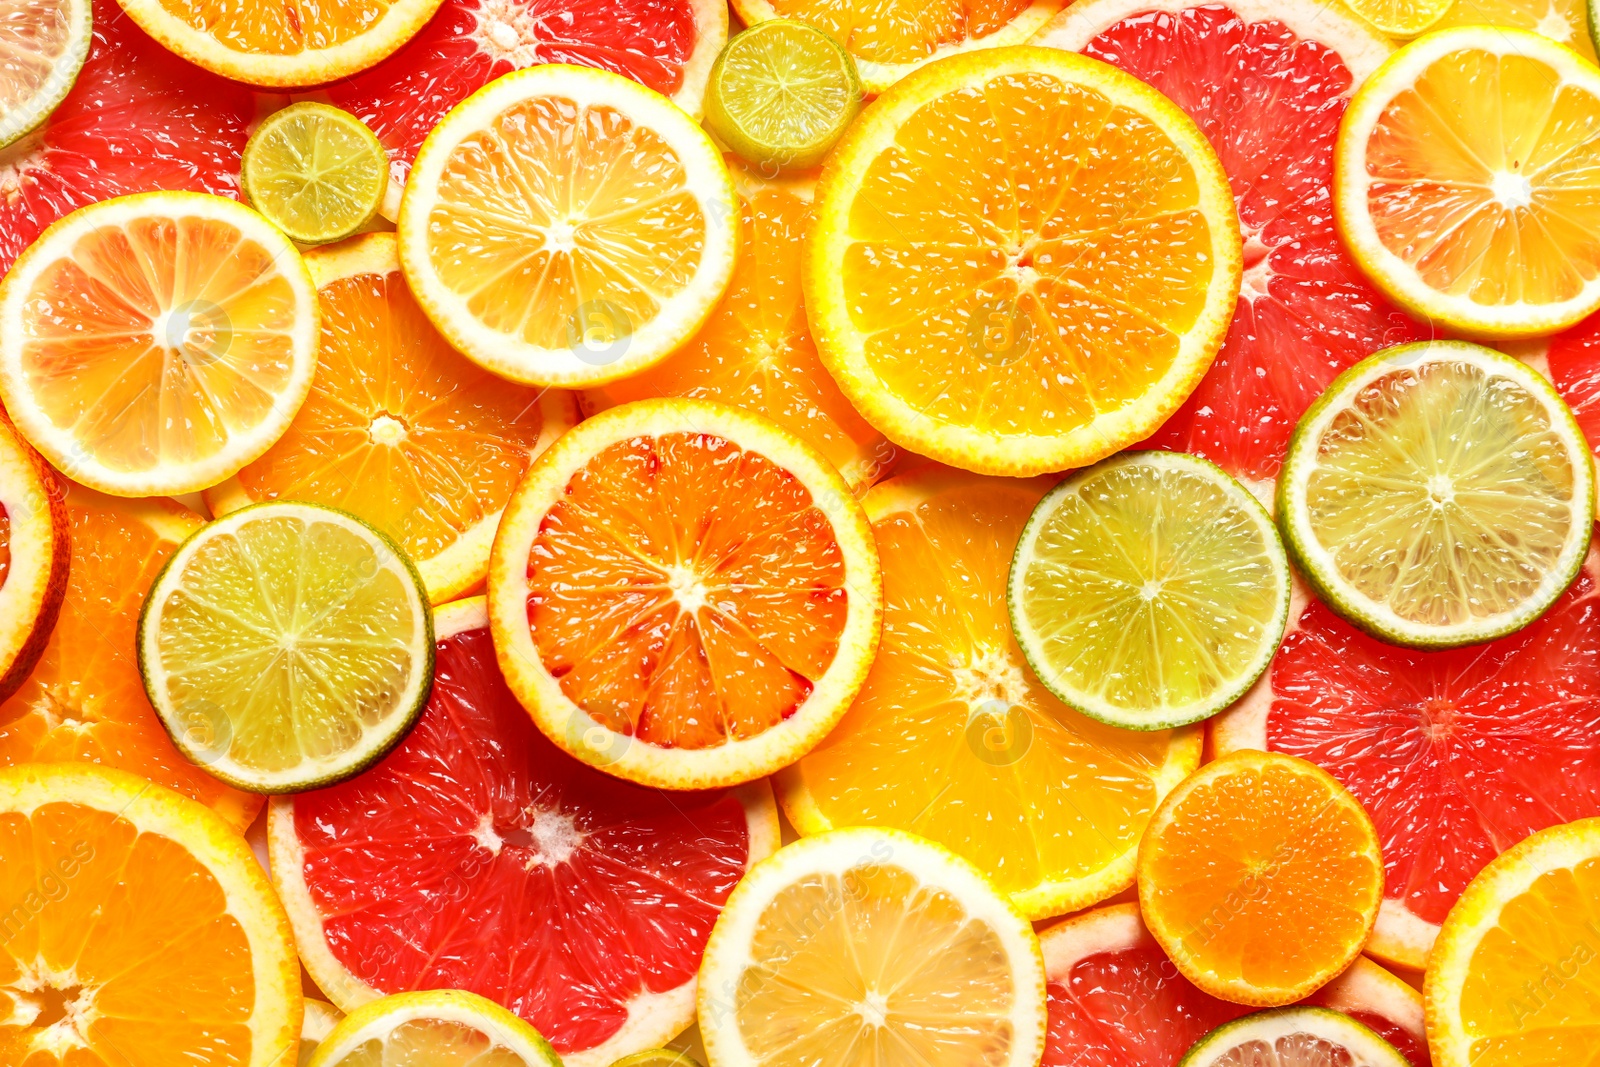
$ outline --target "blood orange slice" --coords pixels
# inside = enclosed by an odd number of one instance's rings
[[[698,118],[711,68],[728,37],[728,15],[724,0],[445,0],[435,15],[402,50],[366,72],[330,85],[317,95],[355,114],[375,132],[391,157],[391,186],[383,211],[392,220],[398,210],[399,194],[424,138],[447,112],[490,81],[510,71],[545,63],[566,63],[598,68],[625,75],[666,96]]]
[[[1083,0],[1064,11],[1032,43],[1081,51],[1120,67],[1165,93],[1198,124],[1214,146],[1232,185],[1244,238],[1244,278],[1225,346],[1186,403],[1149,440],[1149,445],[1201,454],[1249,483],[1274,479],[1297,418],[1339,372],[1376,350],[1429,335],[1373,289],[1347,255],[1332,226],[1332,153],[1340,118],[1355,87],[1387,57],[1391,46],[1351,19],[1314,0],[1227,0],[1226,5],[1178,0]]]
[[[73,89],[44,125],[0,151],[0,276],[9,270],[16,257],[52,222],[87,204],[130,193],[162,189],[200,191],[238,198],[241,156],[257,106],[250,90],[183,62],[150,39],[110,0],[95,3],[92,47]]]
[[[594,1067],[665,1042],[688,1026],[694,1015],[695,977],[707,938],[726,898],[750,865],[778,847],[776,806],[765,781],[728,791],[668,794],[618,781],[565,755],[541,735],[508,689],[498,669],[481,597],[438,609],[435,687],[415,730],[380,765],[338,787],[274,800],[268,828],[273,875],[293,922],[302,960],[319,987],[346,1012],[389,992],[454,987],[487,996],[528,1020],[561,1052],[568,1067]]]
[[[1255,1009],[1215,998],[1195,987],[1177,971],[1143,923],[1137,904],[1127,903],[1100,907],[1058,924],[1041,935],[1047,974],[1049,1033],[1041,1067],[1173,1067],[1205,1033]],[[1345,972],[1302,1002],[1340,1010],[1375,1031],[1408,1058],[1413,1067],[1429,1067],[1422,999],[1415,989],[1368,959],[1358,958]]]
[[[1318,764],[1338,778],[1365,807],[1378,831],[1386,869],[1384,898],[1367,952],[1405,967],[1421,969],[1447,913],[1475,874],[1495,856],[1540,829],[1600,812],[1600,553],[1592,551],[1576,581],[1543,616],[1523,630],[1485,645],[1432,652],[1389,645],[1363,634],[1301,591],[1291,611],[1290,629],[1269,672],[1238,705],[1213,722],[1213,743],[1218,754],[1248,748],[1292,753]]]

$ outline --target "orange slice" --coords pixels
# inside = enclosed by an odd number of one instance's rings
[[[725,402],[764,415],[817,449],[858,492],[880,478],[897,452],[844,398],[818,358],[806,316],[801,285],[802,241],[812,226],[812,180],[763,180],[729,161],[741,195],[740,247],[732,284],[706,324],[692,340],[661,363],[638,374],[585,392],[582,403],[591,413],[624,402],[666,396],[691,397]]]
[[[0,914],[5,915],[5,952],[0,952],[0,1063],[30,1067],[168,1067],[181,1063],[227,1064],[231,1067],[292,1067],[302,1022],[301,983],[287,916],[245,841],[210,810],[186,798],[119,770],[84,765],[46,764],[0,770]]]
[[[884,578],[884,632],[873,668],[848,713],[823,743],[777,778],[780,803],[803,835],[857,825],[894,827],[927,837],[975,864],[1031,919],[1061,914],[1100,901],[1132,885],[1138,840],[1161,798],[1199,764],[1200,728],[1136,733],[1096,722],[1059,702],[1032,674],[1013,635],[1005,594],[1014,545],[1049,483],[994,479],[932,466],[876,485],[863,499],[876,538]]]
[[[944,462],[988,474],[1031,474],[1089,464],[1149,435],[1182,403],[1204,374],[1225,339],[1241,283],[1240,230],[1228,181],[1209,143],[1190,119],[1147,84],[1098,61],[1055,49],[1009,48],[956,57],[926,66],[867,107],[829,157],[820,184],[816,227],[803,272],[807,305],[823,361],[853,404],[892,441]]]
[[[398,222],[399,253],[406,276],[425,312],[454,346],[487,369],[515,381],[550,386],[599,384],[635,373],[667,356],[699,330],[726,289],[734,266],[738,209],[726,167],[703,129],[663,97],[620,75],[572,65],[548,64],[504,75],[471,96],[446,115],[424,142],[407,179]]]
[[[201,193],[166,191],[120,197],[83,207],[53,224],[18,259],[0,286],[0,395],[17,428],[59,471],[100,491],[132,497],[195,492],[222,481],[266,450],[282,434],[307,394],[315,367],[318,326],[314,284],[292,242],[257,213],[232,200]]]
[[[862,683],[877,645],[882,603],[878,561],[865,516],[839,474],[811,449],[767,419],[710,401],[671,399],[621,405],[580,424],[539,457],[509,503],[494,545],[488,582],[490,620],[497,656],[510,687],[551,740],[580,759],[626,779],[665,788],[707,788],[747,782],[793,762],[833,727]]]
[[[1065,0],[870,0],[842,4],[836,0],[733,0],[733,8],[747,26],[776,17],[798,19],[826,30],[855,57],[866,92],[880,94],[904,76],[933,60],[971,50],[1023,44],[1064,6]]]
[[[1397,52],[1365,81],[1343,117],[1335,150],[1334,219],[1355,260],[1380,288],[1414,313],[1473,336],[1523,337],[1550,333],[1575,323],[1600,306],[1600,144],[1591,134],[1600,121],[1600,69],[1538,33],[1501,26],[1464,26],[1428,34]]]
[[[181,57],[223,76],[252,85],[278,87],[320,85],[373,66],[403,45],[434,15],[442,0],[361,0],[351,3],[272,2],[268,0],[125,0],[122,8],[151,36]]]
[[[1138,882],[1141,913],[1151,932],[1184,977],[1205,992],[1233,1003],[1279,1007],[1307,997],[1352,964],[1374,927],[1383,887],[1383,867],[1376,831],[1361,805],[1329,773],[1298,757],[1243,750],[1207,764],[1171,792],[1153,818],[1139,849]]]
[[[70,546],[66,508],[55,479],[37,455],[16,435],[0,412],[0,702],[14,693],[37,663],[56,624],[67,583]]]
[[[162,499],[130,500],[109,497],[73,484],[65,496],[72,552],[68,582],[59,619],[34,669],[14,695],[0,705],[0,766],[32,762],[89,761],[119,767],[207,804],[240,832],[249,825],[262,804],[260,797],[233,790],[188,761],[173,745],[147,698],[136,660],[136,626],[146,591],[175,548],[204,524],[200,517],[176,503]]]
[[[394,235],[378,232],[309,253],[305,258],[318,287],[322,336],[311,393],[280,441],[232,479],[206,493],[206,501],[217,517],[257,501],[283,499],[328,504],[358,515],[394,539],[415,562],[434,604],[451,600],[483,580],[501,510],[532,458],[579,419],[571,393],[510,385],[462,357],[441,338],[418,307],[400,271]]]

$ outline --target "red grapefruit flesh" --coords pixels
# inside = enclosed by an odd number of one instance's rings
[[[1473,876],[1497,855],[1539,829],[1600,813],[1600,553],[1592,551],[1579,577],[1545,615],[1516,634],[1476,647],[1430,652],[1391,646],[1359,632],[1318,601],[1305,603],[1267,674],[1245,698],[1211,724],[1218,753],[1246,748],[1285,752],[1316,762],[1340,780],[1363,804],[1379,832],[1386,869],[1385,897],[1367,952],[1406,967],[1422,968],[1443,919]]]
[[[1135,903],[1100,907],[1053,927],[1040,936],[1046,959],[1049,1029],[1041,1067],[1174,1067],[1193,1044],[1213,1028],[1257,1009],[1216,999],[1191,984],[1177,970],[1142,923]],[[1417,1067],[1429,1067],[1421,996],[1407,984],[1370,961],[1359,957],[1354,965],[1303,1003],[1322,1005],[1343,1012],[1381,1034]]]
[[[92,48],[71,92],[43,126],[0,151],[0,276],[45,227],[78,207],[125,194],[163,189],[201,191],[238,199],[241,157],[257,107],[251,90],[182,61],[144,34],[112,0],[95,0]]]
[[[1378,294],[1347,255],[1334,229],[1331,195],[1333,145],[1341,116],[1356,84],[1386,57],[1389,45],[1316,0],[1230,0],[1227,6],[1171,0],[1081,0],[1064,11],[1034,42],[1083,52],[1135,75],[1161,91],[1193,118],[1213,144],[1232,184],[1244,237],[1244,280],[1225,347],[1189,399],[1145,445],[1206,456],[1233,474],[1259,484],[1275,477],[1298,417],[1338,373],[1377,349],[1430,335]]]
[[[1549,339],[1546,353],[1548,374],[1562,398],[1572,409],[1591,449],[1600,454],[1600,314],[1595,314],[1566,331]]]
[[[302,958],[316,983],[346,1012],[381,994],[418,989],[461,988],[489,997],[521,1015],[550,1040],[569,1067],[603,1066],[623,1055],[666,1043],[693,1020],[695,977],[706,940],[728,894],[750,866],[778,846],[776,807],[766,781],[724,791],[667,793],[622,782],[565,754],[543,736],[506,686],[496,663],[483,600],[477,598],[438,609],[436,673],[432,697],[411,735],[377,767],[337,787],[274,801],[269,827],[273,873],[293,922]]]

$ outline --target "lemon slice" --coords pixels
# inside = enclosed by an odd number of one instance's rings
[[[92,44],[92,13],[90,0],[5,0],[0,3],[0,48],[5,58],[0,64],[0,148],[7,146],[42,123],[70,92]]]
[[[1480,643],[1514,632],[1544,612],[1576,576],[1588,548],[1595,507],[1593,466],[1579,425],[1547,380],[1519,361],[1481,346],[1455,341],[1430,341],[1387,349],[1356,365],[1335,380],[1303,417],[1291,440],[1278,485],[1277,517],[1295,563],[1325,602],[1352,623],[1387,642],[1435,649]]]
[[[307,997],[304,1002],[304,1014],[298,1051],[297,1067],[307,1067],[320,1045],[344,1017],[343,1013],[326,1002]]]
[[[408,558],[387,537],[353,516],[319,504],[276,502],[245,507],[200,529],[174,553],[147,595],[138,631],[138,659],[147,694],[173,741],[186,756],[229,784],[262,793],[294,792],[334,783],[359,772],[386,754],[419,715],[432,686],[433,624],[423,583]]]
[[[1190,1048],[1177,1067],[1239,1067],[1242,1063],[1255,1067],[1410,1067],[1407,1059],[1374,1031],[1343,1014],[1326,1008],[1304,1006],[1276,1009],[1255,1013],[1217,1027]]]
[[[1286,628],[1291,586],[1289,564],[1270,515],[1248,490],[1208,461],[1176,452],[1137,452],[1118,455],[1064,481],[1039,502],[1019,539],[1008,583],[1008,600],[1016,638],[1033,672],[1061,701],[1102,722],[1137,729],[1168,729],[1208,718],[1243,695],[1270,663]]]
[[[759,23],[731,39],[712,68],[705,105],[707,127],[739,156],[772,172],[805,169],[818,165],[862,107],[863,89],[853,59],[830,35],[805,23],[785,18]]]
[[[908,833],[881,829],[846,829],[799,840],[755,866],[731,894],[707,943],[698,986],[699,1024],[711,1067],[924,1067],[929,1064],[983,1064],[987,1067],[1035,1067],[1043,1051],[1047,1021],[1043,954],[1032,928],[975,868],[943,848]]]
[[[434,990],[396,994],[372,1002],[347,1015],[321,1043],[307,1067],[412,1067],[423,1064],[456,1065],[476,1067],[562,1067],[559,1058],[535,1028],[501,1006],[481,996],[460,990]]]
[[[695,1059],[687,1054],[669,1049],[652,1049],[633,1054],[614,1061],[610,1067],[702,1067]]]
[[[1421,33],[1438,23],[1452,6],[1453,0],[1346,0],[1350,9],[1380,31],[1394,37],[1410,37]]]
[[[330,243],[351,235],[375,218],[387,190],[389,165],[385,151],[374,133],[355,115],[321,103],[303,101],[270,115],[250,138],[242,155],[242,189],[254,207],[293,239],[304,244]]]

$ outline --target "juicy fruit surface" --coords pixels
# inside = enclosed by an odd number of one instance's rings
[[[1132,73],[1166,95],[1196,122],[1215,148],[1231,183],[1244,236],[1244,281],[1225,344],[1195,392],[1147,443],[1206,456],[1237,477],[1259,480],[1275,478],[1292,431],[1301,414],[1338,373],[1373,351],[1429,335],[1427,330],[1400,312],[1361,275],[1334,231],[1331,212],[1332,146],[1353,84],[1350,70],[1333,47],[1300,37],[1274,20],[1248,22],[1222,5],[1196,6],[1177,13],[1146,13],[1122,20],[1089,42],[1083,53]]]
[[[156,189],[183,189],[238,197],[241,156],[256,109],[252,94],[245,88],[185,63],[148,38],[116,4],[103,0],[95,6],[92,50],[69,96],[41,128],[0,151],[0,271],[8,270],[15,259],[49,224],[80,206],[119,195]]]
[[[771,10],[779,16],[805,21],[826,31],[857,57],[883,63],[910,63],[930,57],[938,48],[992,35],[1029,7],[1029,0],[869,0],[863,3],[841,3],[836,0],[771,0]]]
[[[1505,26],[1534,31],[1572,49],[1591,62],[1596,62],[1595,46],[1590,32],[1587,0],[1454,0],[1439,20],[1430,26],[1429,30],[1439,30],[1461,25],[1484,25]]]
[[[16,694],[0,705],[0,763],[87,761],[119,767],[209,805],[240,831],[252,821],[261,801],[229,788],[191,763],[174,748],[147,699],[136,663],[136,621],[147,589],[179,543],[202,525],[199,516],[166,501],[123,501],[72,485],[67,498],[72,551],[67,590],[57,624],[35,669]]]
[[[661,363],[629,377],[588,391],[585,398],[592,408],[661,396],[681,396],[720,401],[765,415],[819,451],[857,489],[875,481],[893,458],[894,449],[850,405],[818,358],[805,311],[801,282],[802,243],[812,224],[809,200],[792,191],[775,186],[754,191],[741,200],[740,247],[732,281],[724,298],[697,336]]]
[[[74,0],[6,0],[0,7],[0,42],[6,47],[6,61],[0,69],[0,142],[9,142],[32,124],[24,115],[37,122],[40,108],[47,108],[71,87],[61,79],[76,72],[71,69],[83,60],[82,21],[75,17]]]
[[[381,203],[388,185],[388,161],[374,135],[349,113],[315,103],[301,103],[277,112],[264,122],[247,144],[242,179],[249,202],[295,240],[321,244],[347,236],[371,220]]]
[[[1562,399],[1571,409],[1592,451],[1600,452],[1600,315],[1593,315],[1577,325],[1549,339],[1546,358],[1549,376]]]
[[[437,1019],[416,1019],[401,1023],[378,1040],[368,1042],[335,1060],[328,1061],[325,1067],[409,1067],[418,1063],[460,1065],[474,1067],[531,1067],[524,1057],[495,1041],[492,1036],[473,1026],[451,1020]]]
[[[1351,9],[1381,31],[1394,37],[1409,37],[1434,28],[1445,11],[1452,6],[1452,0],[1351,0]]]
[[[762,22],[734,38],[718,59],[708,88],[706,126],[737,153],[771,172],[817,166],[861,107],[862,89],[851,59],[832,38],[808,25],[790,20]]]
[[[528,619],[542,663],[568,697],[604,727],[653,745],[700,750],[757,736],[794,714],[836,658],[850,599],[843,553],[827,517],[799,479],[759,453],[710,434],[665,433],[622,440],[591,457],[542,521],[528,558]]]
[[[665,993],[692,979],[719,909],[745,870],[752,844],[745,809],[729,792],[664,794],[616,780],[567,757],[541,735],[500,677],[488,629],[475,629],[439,641],[433,695],[413,731],[382,764],[346,784],[293,798],[294,829],[307,854],[302,871],[330,951],[343,968],[383,992],[422,988],[462,988],[490,998],[527,1019],[563,1053],[599,1046],[626,1023],[629,1002],[644,993]]]
[[[292,56],[306,52],[332,48],[355,40],[384,19],[394,5],[390,0],[361,0],[360,4],[330,6],[270,3],[259,0],[226,3],[215,0],[155,0],[169,17],[210,37],[229,50],[251,56]]]
[[[670,97],[682,86],[683,70],[697,44],[694,13],[690,0],[445,0],[431,21],[402,49],[369,71],[326,88],[330,102],[357,115],[378,135],[391,157],[391,173],[403,183],[425,137],[450,109],[493,79],[511,71],[542,63],[570,63],[624,74]]]
[[[828,738],[780,778],[780,797],[793,820],[814,832],[799,804],[830,826],[882,825],[923,835],[976,864],[1029,915],[1042,917],[1085,906],[1126,887],[1131,879],[1131,855],[1161,795],[1198,759],[1198,739],[1188,732],[1131,732],[1103,725],[1068,708],[1034,678],[1013,638],[1004,590],[1013,547],[1045,485],[958,475],[954,482],[907,509],[879,515],[867,498],[884,574],[884,624],[878,656],[854,704]],[[920,476],[911,474],[878,487],[883,494]]]

